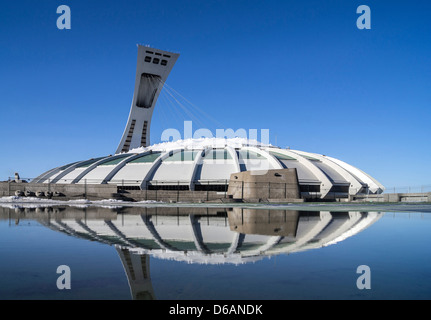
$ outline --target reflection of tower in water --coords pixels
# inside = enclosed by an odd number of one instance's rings
[[[132,299],[137,300],[155,300],[155,296],[151,281],[150,274],[150,262],[149,255],[145,254],[141,255],[130,252],[127,248],[121,248],[117,247],[116,249],[122,263],[127,276],[128,281],[131,293]]]
[[[99,207],[77,208],[60,206],[52,208],[18,208],[10,209],[0,207],[0,219],[8,219],[10,223],[19,224],[21,219],[37,221],[48,228],[75,237],[107,244],[115,247],[127,277],[132,299],[156,299],[150,276],[150,256],[155,258],[197,264],[245,264],[281,254],[290,254],[319,248],[335,244],[359,233],[380,219],[383,214],[378,212],[340,212],[318,211],[297,211],[278,209],[256,209],[236,207],[231,208],[175,207],[153,207],[107,208]]]
[[[153,215],[141,215],[143,220],[159,248],[143,250],[137,247],[117,248],[127,274],[133,299],[156,299],[150,277],[149,259],[150,255],[163,259],[171,259],[201,264],[217,264],[230,263],[239,264],[256,261],[266,256],[270,257],[278,254],[286,254],[320,248],[343,240],[360,232],[381,218],[382,214],[374,212],[338,212],[310,211],[306,212],[283,210],[272,210],[233,208],[227,211],[225,217],[219,216],[209,216],[192,214],[183,216],[182,223],[173,216]],[[189,245],[190,250],[183,250],[170,244],[176,242],[187,241],[186,237],[181,238],[176,235],[164,233],[163,228],[175,224],[179,228],[187,226],[193,238],[193,244]],[[218,229],[219,244],[214,238],[210,240],[207,228],[213,223],[213,229]],[[214,223],[222,217],[227,222],[223,228],[220,223]],[[221,246],[222,242],[230,246]]]

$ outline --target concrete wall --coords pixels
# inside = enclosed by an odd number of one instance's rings
[[[205,202],[230,202],[234,201],[255,202],[300,202],[304,201],[300,196],[295,169],[282,169],[278,170],[270,170],[262,175],[251,175],[249,171],[231,175],[228,192],[206,191],[146,190],[118,191],[116,185],[101,184],[95,185],[73,184],[40,184],[9,182],[0,182],[0,197],[14,196],[16,191],[32,192],[34,197],[37,192],[52,193],[52,199],[59,200],[87,199],[91,200],[118,199],[128,201],[143,201],[150,200],[168,202],[188,202],[192,203]],[[348,201],[353,202],[431,202],[431,192],[426,193],[401,193],[370,195],[360,195],[350,196]]]
[[[131,191],[122,191],[116,195],[116,198],[119,199],[137,201],[143,201],[150,200],[168,202],[189,202],[194,203],[212,201],[231,201],[228,197],[226,192],[206,191],[190,191],[168,190],[135,190]]]
[[[117,192],[117,187],[114,185],[102,185],[68,184],[50,184],[28,183],[4,182],[0,182],[0,196],[14,196],[17,191],[20,191],[24,193],[28,192],[32,192],[35,197],[37,192],[43,192],[44,194],[53,193],[53,198],[58,198],[58,200],[83,199],[84,198],[96,200],[107,199],[112,199]],[[54,194],[58,192],[58,195]]]
[[[47,198],[46,193],[52,193],[52,199],[59,200],[87,199],[90,200],[116,199],[128,201],[143,201],[150,200],[168,202],[190,202],[194,203],[198,202],[215,201],[230,201],[226,192],[208,191],[149,190],[135,190],[129,191],[123,190],[117,191],[117,185],[100,184],[96,185],[72,184],[40,184],[8,182],[0,182],[0,197],[10,196],[14,196],[16,191],[20,191],[24,193],[28,192],[32,192],[35,197],[37,192],[42,192],[46,195],[41,198]]]
[[[232,174],[229,181],[228,195],[235,199],[241,199],[252,202],[267,201],[303,201],[300,197],[299,187],[296,169],[280,169],[260,171],[246,171]]]

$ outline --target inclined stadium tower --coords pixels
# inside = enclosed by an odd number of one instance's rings
[[[180,190],[185,192],[196,191],[227,191],[232,174],[243,172],[258,172],[264,170],[296,169],[299,198],[306,199],[312,194],[315,199],[346,198],[353,195],[383,193],[384,187],[377,180],[359,169],[340,160],[324,155],[296,150],[284,149],[250,140],[237,138],[229,139],[212,138],[204,139],[191,139],[150,145],[150,128],[152,115],[159,95],[172,69],[180,54],[138,45],[138,56],[134,94],[129,116],[123,135],[115,154],[103,157],[88,159],[57,167],[42,174],[30,182],[35,183],[66,184],[105,184],[120,185],[127,190]]]

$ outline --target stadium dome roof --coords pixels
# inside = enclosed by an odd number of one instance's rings
[[[372,193],[380,193],[385,189],[380,183],[370,176],[357,168],[337,159],[323,155],[296,150],[284,149],[261,143],[257,141],[238,138],[229,139],[211,138],[202,138],[163,143],[129,150],[128,152],[76,162],[55,168],[37,177],[33,182],[39,183],[104,184],[113,184],[131,186],[135,186],[142,190],[156,186],[160,188],[179,187],[183,190],[200,190],[206,186],[227,185],[231,174],[246,171],[254,171],[289,168],[296,168],[299,182],[303,192],[317,192],[322,199],[330,192],[355,194],[367,192]]]

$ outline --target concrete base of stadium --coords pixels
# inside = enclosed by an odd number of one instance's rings
[[[270,170],[262,174],[258,174],[251,172],[244,172],[233,174],[229,183],[228,190],[223,192],[217,191],[163,190],[123,190],[120,186],[109,184],[64,184],[30,183],[11,181],[0,182],[0,197],[16,196],[29,197],[34,197],[64,201],[80,199],[87,199],[91,201],[113,199],[133,202],[148,201],[195,203],[215,202],[224,203],[240,202],[249,203],[257,203],[261,202],[272,203],[291,203],[305,202],[301,198],[295,169],[282,169],[278,170]],[[388,203],[407,202],[431,202],[431,192],[426,193],[393,193],[373,195],[351,195],[346,199],[340,199],[337,201],[348,202],[384,202]]]
[[[13,180],[0,183],[0,196],[19,196],[45,198],[68,201],[66,200],[81,199],[96,200],[113,199],[136,202],[141,201],[184,202],[194,203],[213,202],[303,202],[300,196],[296,169],[279,169],[281,170],[255,171],[249,171],[233,174],[229,183],[228,190],[222,192],[209,190],[203,191],[179,190],[126,190],[121,186],[113,184],[85,184],[29,183]]]

